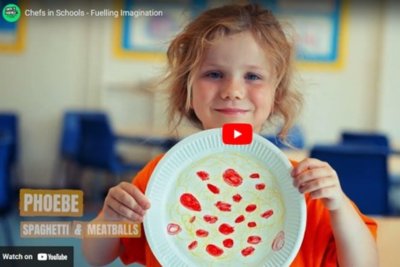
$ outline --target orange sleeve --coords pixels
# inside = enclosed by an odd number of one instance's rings
[[[307,218],[305,235],[302,244],[298,253],[291,265],[291,267],[315,267],[319,266],[330,267],[337,267],[337,256],[335,242],[330,221],[329,211],[324,206],[321,200],[312,200],[310,196],[306,193]],[[352,202],[353,205],[375,239],[376,241],[377,231],[377,223],[370,218],[362,214],[354,203]],[[297,162],[292,162],[293,166],[297,166]]]
[[[121,245],[120,260],[126,265],[136,262],[144,265],[151,266],[157,266],[158,263],[150,264],[148,263],[155,261],[154,257],[148,258],[150,257],[149,253],[145,253],[150,249],[147,243],[142,224],[141,231],[141,238],[120,238]],[[153,159],[136,175],[131,183],[138,187],[141,192],[145,193],[146,188],[149,180],[153,171],[163,155],[160,155]]]
[[[307,215],[306,229],[302,245],[294,261],[292,262],[291,267],[315,267],[319,266],[330,267],[337,267],[337,258],[335,242],[330,221],[329,212],[320,200],[312,200],[308,194],[306,195]],[[377,225],[375,221],[361,213],[353,202],[355,208],[375,239],[377,235]]]

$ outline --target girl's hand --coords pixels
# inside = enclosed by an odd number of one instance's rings
[[[331,211],[338,209],[342,206],[346,198],[341,188],[338,176],[335,170],[326,162],[311,158],[303,159],[292,171],[291,174],[294,179],[293,183],[300,193],[310,193],[311,199],[321,199],[326,208]]]
[[[146,196],[135,186],[130,183],[126,182],[122,182],[117,185],[109,189],[108,193],[105,199],[103,207],[103,215],[105,220],[113,220],[122,221],[126,220],[136,222],[142,222],[145,214],[146,210],[150,208],[150,203]]]

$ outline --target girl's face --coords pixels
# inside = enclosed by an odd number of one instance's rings
[[[248,123],[252,125],[255,132],[260,132],[263,124],[268,118],[271,112],[273,106],[275,93],[275,81],[271,72],[271,65],[268,61],[265,53],[255,40],[250,32],[244,32],[224,37],[215,42],[207,51],[199,70],[194,77],[192,89],[192,99],[191,106],[205,129],[221,127],[226,123]]]

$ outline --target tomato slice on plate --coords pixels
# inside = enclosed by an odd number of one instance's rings
[[[241,251],[241,254],[246,257],[247,256],[252,255],[255,250],[255,248],[250,246],[248,247],[247,247]]]
[[[234,202],[240,202],[242,198],[243,197],[239,194],[236,194],[232,196],[232,198]]]
[[[239,223],[244,221],[245,219],[244,215],[240,215],[235,219],[235,223]]]
[[[233,169],[230,168],[226,170],[225,171],[223,174],[223,180],[229,185],[236,187],[242,184],[243,180],[243,178]]]
[[[228,238],[228,239],[223,240],[223,243],[224,247],[228,248],[232,248],[234,244],[234,243],[233,239]]]
[[[177,234],[182,230],[180,226],[178,224],[174,223],[169,223],[167,226],[167,230],[168,234],[172,235],[176,235]]]
[[[201,207],[200,203],[194,195],[190,193],[185,193],[181,195],[180,200],[181,204],[185,207],[190,210],[197,211],[201,211]]]
[[[213,193],[215,194],[219,194],[220,192],[219,188],[216,186],[212,184],[207,184],[208,189]]]
[[[272,216],[274,212],[273,211],[271,208],[270,210],[268,210],[261,214],[261,217],[265,218],[266,219],[267,219]]]
[[[221,233],[225,235],[226,235],[230,234],[234,232],[234,227],[233,227],[226,223],[224,223],[220,225],[218,229],[220,233]]]
[[[207,237],[209,234],[209,232],[203,229],[198,229],[196,232],[196,236],[201,237]]]
[[[188,249],[191,250],[195,249],[197,247],[198,243],[197,241],[195,241],[191,242],[188,246]]]
[[[206,246],[206,250],[210,255],[214,256],[218,256],[222,255],[224,251],[222,250],[224,249],[222,249],[217,246],[213,244],[210,244]]]
[[[209,178],[209,174],[205,171],[200,171],[196,172],[197,176],[203,181],[210,179]]]
[[[249,236],[247,240],[248,243],[251,244],[256,244],[260,243],[262,239],[261,238],[260,236]]]
[[[231,211],[231,204],[225,202],[219,201],[216,204],[215,202],[215,206],[221,211]]]
[[[204,215],[203,217],[204,221],[211,224],[215,223],[218,219],[218,217],[216,216],[208,215]]]

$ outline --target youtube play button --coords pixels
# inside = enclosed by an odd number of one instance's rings
[[[251,144],[253,136],[252,124],[242,123],[230,123],[228,124],[224,124],[222,128],[222,140],[224,144],[235,145],[244,145]]]

